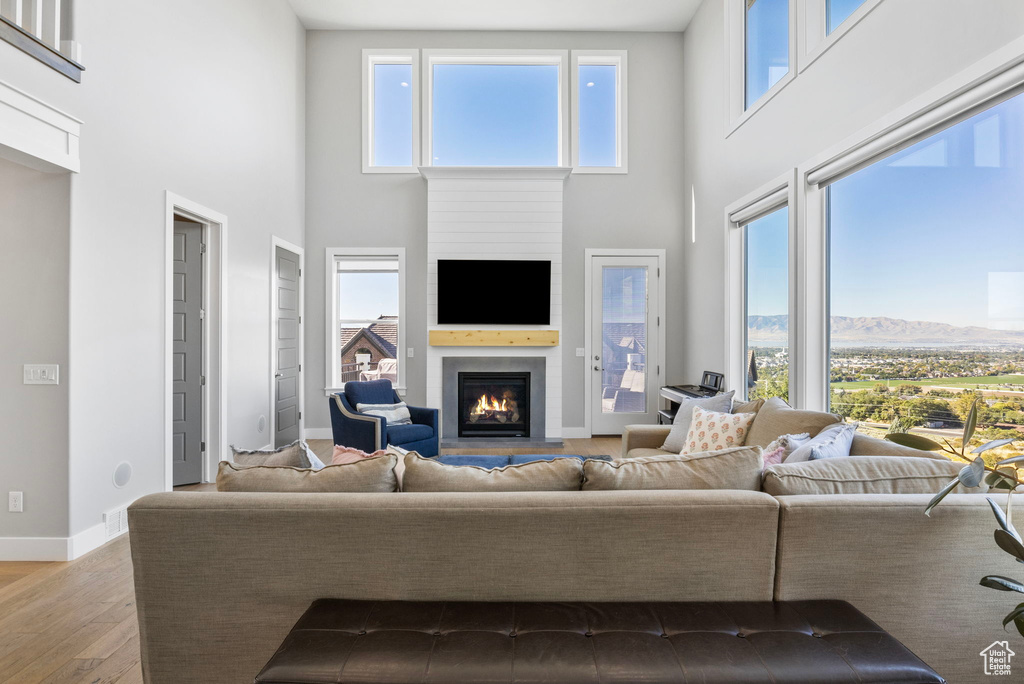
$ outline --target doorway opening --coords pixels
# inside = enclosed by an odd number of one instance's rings
[[[217,463],[226,457],[227,447],[225,429],[226,383],[222,373],[225,345],[223,322],[225,314],[223,278],[226,237],[226,217],[183,198],[167,193],[166,203],[165,306],[165,489],[169,491],[175,486],[215,481]]]

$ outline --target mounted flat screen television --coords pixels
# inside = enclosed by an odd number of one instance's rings
[[[438,259],[438,293],[437,298],[438,324],[550,325],[551,262],[535,260],[450,260]]]

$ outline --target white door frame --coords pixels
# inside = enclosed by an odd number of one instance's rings
[[[227,402],[227,379],[224,373],[227,343],[226,319],[227,297],[225,282],[227,243],[227,217],[202,205],[168,191],[165,197],[165,219],[164,366],[164,450],[165,466],[164,489],[170,492],[173,488],[173,339],[173,235],[175,214],[201,223],[207,251],[204,255],[204,348],[203,371],[206,381],[203,391],[204,413],[203,440],[207,446],[203,456],[203,482],[215,482],[217,463],[227,458],[226,410]]]
[[[592,293],[593,257],[637,257],[656,257],[660,274],[657,280],[659,307],[655,314],[660,322],[658,326],[658,358],[653,360],[658,371],[652,380],[659,389],[667,375],[666,356],[666,284],[667,278],[665,249],[633,249],[585,248],[585,303],[584,307],[585,315],[584,327],[585,331],[585,405],[584,428],[586,437],[592,437],[593,393],[593,374],[590,369],[593,360],[592,323],[593,291]]]
[[[270,403],[269,420],[270,448],[273,449],[276,439],[276,389],[275,382],[277,347],[277,339],[275,325],[278,300],[276,282],[276,248],[280,247],[299,256],[299,301],[298,305],[299,317],[298,332],[299,360],[298,408],[299,414],[299,440],[305,440],[304,395],[304,310],[305,276],[304,249],[275,235],[271,235],[270,256],[270,318],[269,330],[270,338],[269,393]]]

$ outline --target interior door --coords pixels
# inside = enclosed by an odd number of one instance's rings
[[[658,292],[657,279],[660,275],[657,256],[592,256],[592,304],[589,369],[592,377],[591,415],[591,433],[596,434],[621,434],[627,424],[656,422],[661,351],[658,347]]]
[[[276,368],[274,377],[275,399],[275,427],[274,442],[276,447],[287,445],[300,438],[299,380],[301,371],[299,363],[300,327],[300,284],[301,276],[299,255],[279,246],[275,246],[275,285],[276,295],[275,320]]]
[[[203,289],[204,285],[203,264],[203,225],[193,222],[176,220],[174,224],[173,247],[173,337],[172,440],[173,486],[202,482],[204,441],[203,400]]]

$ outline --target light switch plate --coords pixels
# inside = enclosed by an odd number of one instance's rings
[[[414,356],[414,348],[408,346],[407,351],[407,357],[409,358],[413,358]]]
[[[578,357],[584,357],[585,355],[585,348],[576,348],[575,350],[577,358]]]
[[[33,384],[38,385],[55,385],[59,384],[59,365],[55,364],[26,364],[23,366],[24,372],[24,379],[23,383],[27,385]]]

